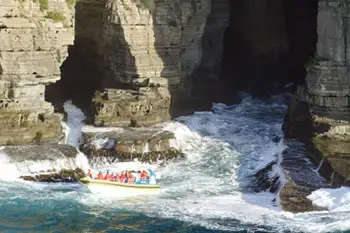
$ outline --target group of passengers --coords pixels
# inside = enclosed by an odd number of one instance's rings
[[[111,175],[108,170],[105,175],[100,171],[95,179],[100,180],[113,181],[123,183],[130,183],[130,184],[134,183],[138,180],[149,180],[149,176],[146,170],[142,171],[137,171],[136,173],[136,177],[129,171],[127,171],[121,172],[120,176],[117,172],[115,175],[112,171]],[[91,171],[89,168],[87,175],[91,178],[93,178],[93,176]]]

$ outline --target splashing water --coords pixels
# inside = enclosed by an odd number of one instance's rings
[[[68,144],[77,147],[79,147],[81,140],[82,134],[81,132],[84,124],[85,116],[83,112],[80,109],[73,105],[71,100],[65,102],[63,106],[65,111],[67,114],[67,122],[62,124],[64,125],[66,136],[65,144]]]
[[[0,227],[8,232],[20,231],[25,232],[33,231],[42,232],[54,231],[73,232],[109,231],[122,232],[128,231],[139,232],[218,232],[222,230],[233,232],[249,231],[274,232],[296,231],[301,232],[329,232],[350,230],[350,209],[347,202],[346,189],[342,190],[341,194],[323,190],[316,191],[310,197],[316,204],[330,207],[332,211],[296,214],[284,212],[276,204],[274,195],[266,192],[250,193],[246,188],[247,184],[252,181],[251,175],[272,161],[280,161],[280,154],[285,147],[282,141],[276,144],[272,139],[277,136],[282,137],[281,125],[286,109],[285,105],[253,101],[250,97],[246,97],[241,104],[232,106],[215,104],[211,112],[198,112],[190,116],[178,118],[176,122],[163,123],[164,130],[172,131],[176,135],[176,140],[171,141],[172,146],[180,148],[187,156],[184,160],[171,163],[163,167],[152,164],[152,169],[160,175],[159,183],[161,187],[161,193],[149,197],[126,199],[122,201],[103,197],[88,192],[84,186],[50,185],[15,184],[7,182],[0,182],[0,210],[4,213],[0,222]],[[103,161],[94,165],[95,169],[127,169],[132,167],[149,166],[136,161],[128,163],[109,163]],[[283,178],[281,170],[278,165],[273,172]],[[9,162],[6,169],[14,169]],[[18,225],[19,220],[28,224]],[[341,199],[331,202],[335,196]],[[70,142],[77,143],[76,138]],[[19,216],[15,220],[14,215]],[[80,118],[78,113],[75,117]]]

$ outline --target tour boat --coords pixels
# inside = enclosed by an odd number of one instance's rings
[[[87,185],[88,186],[93,186],[112,187],[118,189],[128,190],[132,189],[141,190],[159,190],[160,188],[160,186],[156,184],[145,184],[139,183],[141,184],[135,183],[122,183],[114,181],[102,180],[92,179],[89,177],[85,177],[81,179],[80,178],[80,182]]]
[[[138,195],[141,194],[148,194],[156,192],[160,190],[160,186],[153,179],[154,184],[148,180],[140,180],[134,183],[123,183],[115,181],[103,180],[94,179],[87,176],[80,179],[79,182],[86,185],[90,191],[96,193],[111,194],[121,196],[129,196],[132,194]],[[149,173],[155,177],[155,174],[149,169]]]

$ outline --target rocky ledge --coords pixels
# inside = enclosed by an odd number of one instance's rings
[[[41,182],[77,182],[77,181],[85,176],[85,174],[83,170],[79,168],[75,168],[77,169],[63,169],[57,172],[55,170],[51,171],[47,171],[50,173],[43,174],[31,175],[21,176],[20,178],[24,179],[22,180]]]
[[[21,178],[29,181],[52,182],[75,182],[86,174],[79,168],[79,161],[77,161],[78,151],[75,147],[69,145],[59,144],[46,144],[44,145],[36,145],[14,146],[6,146],[0,151],[5,154],[6,154],[11,164],[15,164],[17,168],[22,174],[27,174],[20,177]],[[38,168],[36,164],[47,164],[44,167],[52,166],[47,170],[37,170]],[[39,169],[45,169],[41,165]],[[65,166],[67,168],[60,169]]]
[[[177,149],[171,146],[171,140],[175,139],[174,134],[168,131],[164,131],[160,128],[156,127],[150,128],[132,128],[120,131],[116,130],[107,132],[93,132],[83,131],[83,141],[80,150],[86,154],[92,163],[93,163],[100,159],[106,159],[112,162],[116,161],[121,162],[128,162],[133,161],[136,159],[141,162],[155,163],[160,161],[164,162],[183,157],[183,154]]]

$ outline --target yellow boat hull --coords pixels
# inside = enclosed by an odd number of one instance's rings
[[[101,192],[103,187],[104,191],[107,188],[111,190],[118,191],[125,191],[130,194],[131,191],[141,192],[156,191],[160,190],[160,186],[159,185],[141,184],[137,184],[121,183],[119,182],[102,180],[92,179],[88,177],[85,177],[81,179],[80,178],[79,182],[88,186],[89,189],[92,190],[101,189]]]

